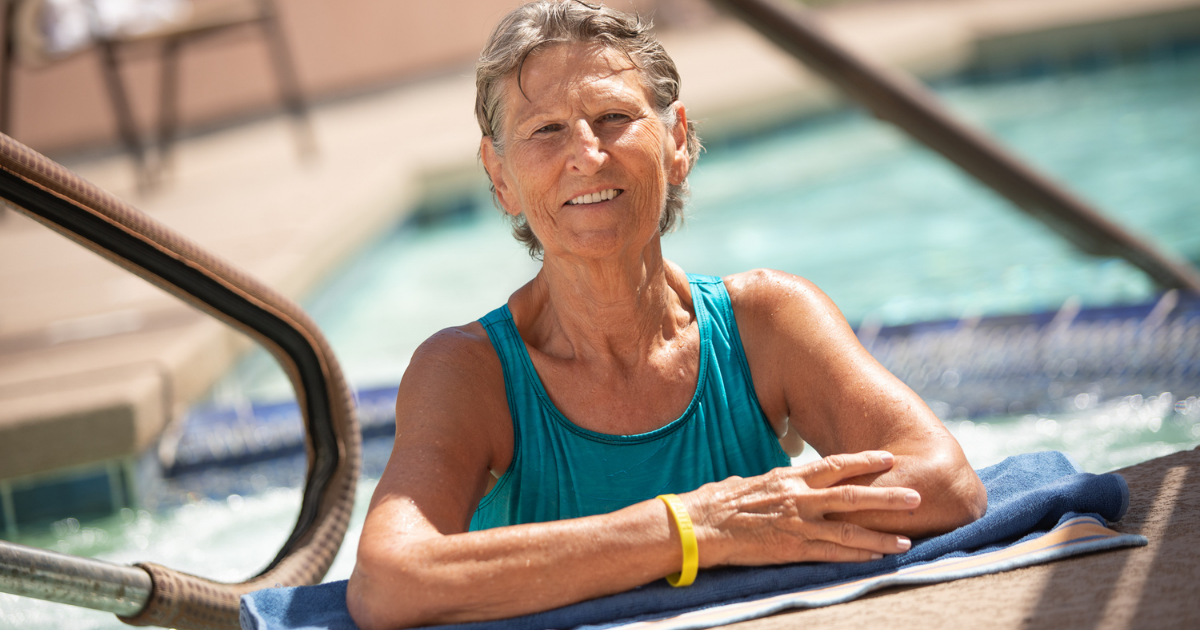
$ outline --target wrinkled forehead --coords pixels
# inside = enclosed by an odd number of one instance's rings
[[[549,42],[534,48],[515,69],[499,82],[500,100],[503,104],[505,123],[518,110],[526,109],[531,106],[551,104],[555,101],[572,98],[586,92],[585,88],[603,85],[613,89],[619,86],[637,86],[649,105],[654,108],[653,93],[644,72],[628,54],[618,48],[598,42],[577,43]]]
[[[548,71],[577,70],[586,67],[599,71],[600,76],[613,76],[627,72],[634,72],[641,76],[641,70],[635,60],[626,52],[616,47],[602,42],[546,42],[531,49],[514,71],[507,77],[516,81],[523,88],[531,79],[531,75],[544,74]]]

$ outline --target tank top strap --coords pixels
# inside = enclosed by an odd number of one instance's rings
[[[478,321],[484,326],[491,343],[501,361],[508,405],[514,426],[514,458],[519,447],[520,437],[519,423],[522,416],[521,410],[533,409],[539,406],[540,381],[535,381],[536,376],[527,369],[527,352],[507,304],[493,310]]]
[[[506,383],[511,378],[520,377],[523,373],[521,357],[523,342],[513,321],[512,315],[507,305],[502,305],[478,320],[485,327],[490,341],[502,361]]]
[[[698,318],[703,311],[710,322],[709,339],[717,355],[722,356],[735,362],[737,368],[733,374],[727,374],[727,378],[734,378],[740,380],[746,397],[751,401],[755,410],[761,410],[732,306],[732,300],[721,277],[689,274],[693,299]]]

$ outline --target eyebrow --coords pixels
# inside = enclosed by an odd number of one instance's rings
[[[626,90],[604,89],[599,97],[588,100],[589,105],[595,105],[600,109],[607,109],[616,104],[624,106],[635,106],[639,110],[649,109],[651,111],[657,111],[648,94],[645,103],[640,103],[635,99],[627,98],[626,94],[637,91],[639,87],[645,89],[644,85],[640,83],[635,86],[624,85],[634,89]],[[520,115],[514,112],[514,118],[509,123],[514,129],[525,124],[530,120],[544,114],[548,110],[536,109],[526,115]],[[558,107],[561,103],[561,99],[555,101],[552,107]],[[525,101],[530,104],[534,102],[526,96]],[[563,105],[565,109],[570,109],[571,105]]]

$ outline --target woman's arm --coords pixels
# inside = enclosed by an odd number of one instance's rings
[[[397,437],[392,457],[374,495],[359,544],[358,560],[347,591],[347,606],[363,630],[500,618],[538,611],[628,589],[679,571],[682,561],[680,537],[662,501],[648,500],[607,515],[467,533],[470,519],[493,474],[507,468],[512,452],[512,432],[499,362],[480,326],[475,324],[436,335],[416,353],[400,387],[397,403]],[[808,560],[859,561],[907,549],[907,539],[825,519],[829,512],[908,510],[920,501],[906,489],[836,485],[849,477],[886,471],[893,465],[890,454],[877,452],[837,457],[748,479],[733,478],[681,495],[695,524],[702,567],[724,564],[765,564]]]
[[[879,530],[919,537],[945,532],[978,519],[986,509],[986,490],[968,463],[958,443],[922,400],[866,352],[834,304],[816,287],[802,278],[776,271],[758,270],[726,278],[759,399],[770,420],[795,431],[822,455],[881,449],[895,454],[895,464],[888,472],[860,476],[844,482],[884,487],[899,486],[916,489],[924,499],[919,509],[904,511],[863,511],[832,517]]]

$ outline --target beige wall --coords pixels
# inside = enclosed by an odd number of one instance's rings
[[[521,3],[516,0],[276,0],[304,91],[312,99],[321,99],[430,74],[468,68],[493,24],[509,9]],[[115,143],[115,122],[101,78],[97,56],[90,52],[42,69],[19,68],[15,75],[11,135],[38,150],[51,153]],[[181,67],[181,118],[184,129],[230,121],[277,106],[276,87],[263,44],[255,29],[246,29],[191,44],[184,52]],[[144,133],[154,127],[157,114],[158,60],[152,47],[131,55],[123,70],[132,95],[135,114]],[[608,5],[651,14],[659,2],[651,0],[609,0]],[[688,11],[689,0],[662,0],[665,9]]]

